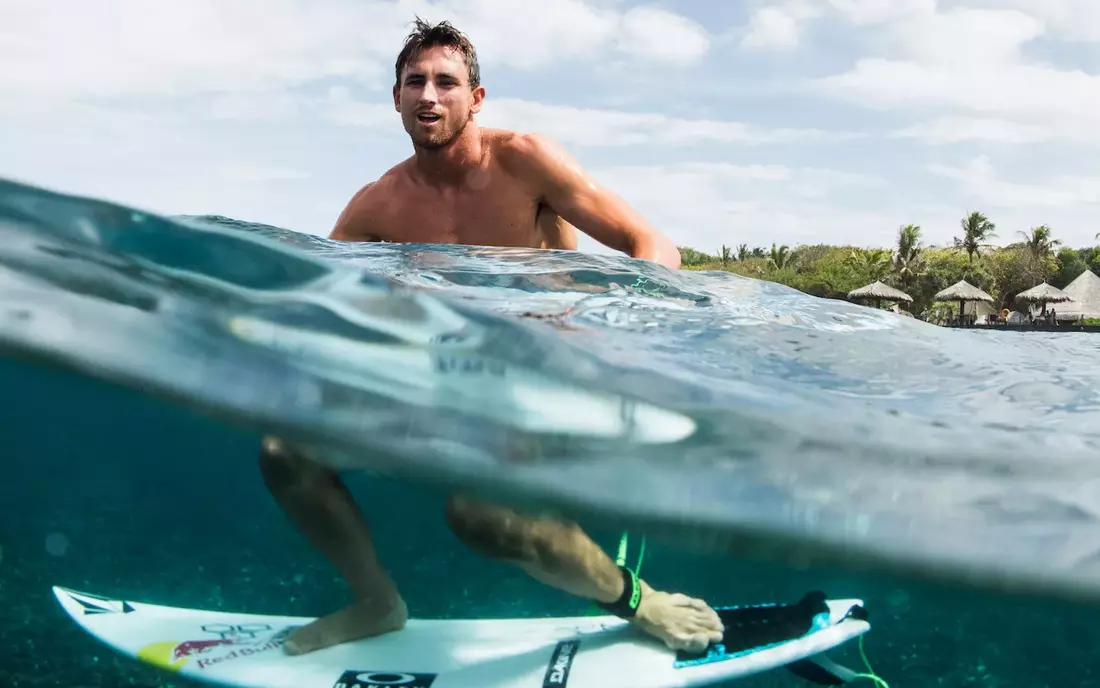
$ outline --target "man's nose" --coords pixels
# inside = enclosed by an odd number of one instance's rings
[[[436,87],[431,81],[427,81],[420,93],[420,102],[435,103],[438,99],[438,95]]]

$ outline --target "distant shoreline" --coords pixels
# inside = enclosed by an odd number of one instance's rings
[[[1077,332],[1100,333],[1100,325],[1081,325],[1070,323],[1055,325],[1047,323],[1023,323],[1019,324],[999,323],[983,323],[970,325],[944,324],[943,327],[962,329],[988,330],[1022,332],[1062,333]]]

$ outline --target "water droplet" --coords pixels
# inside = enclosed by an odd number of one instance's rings
[[[45,547],[47,552],[51,555],[57,557],[62,557],[66,555],[70,544],[66,536],[60,533],[50,533],[45,540]]]

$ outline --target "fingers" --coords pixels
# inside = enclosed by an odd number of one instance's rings
[[[645,625],[651,633],[661,638],[670,649],[695,653],[704,653],[711,644],[722,643],[725,631],[725,627],[718,613],[707,604],[705,600],[691,597],[682,593],[665,593],[650,591],[648,595],[643,597],[643,604],[653,605],[646,615],[647,621]]]
[[[704,652],[709,645],[719,643],[723,640],[725,628],[720,619],[715,612],[704,605],[697,613],[684,620],[683,625],[678,631],[673,631],[667,639],[666,643],[671,649],[695,652]],[[693,611],[698,609],[692,604]]]
[[[716,621],[720,623],[717,613],[704,601],[700,599],[692,599],[690,606],[696,611],[714,619]]]
[[[694,653],[700,653],[706,650],[711,642],[715,642],[704,633],[676,638],[671,638],[667,644],[670,649],[677,650],[681,650]],[[721,641],[721,634],[717,638]]]
[[[690,608],[699,614],[700,625],[704,626],[708,629],[716,628],[719,640],[721,639],[721,635],[724,631],[724,625],[718,615],[704,600],[696,598],[692,598],[682,594],[678,593],[673,595],[674,601],[681,606],[685,606]]]

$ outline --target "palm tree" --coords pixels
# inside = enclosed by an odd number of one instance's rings
[[[743,243],[737,247],[737,260],[742,261],[746,260],[749,256],[749,250],[746,244]]]
[[[781,270],[786,264],[789,257],[789,248],[785,245],[778,247],[773,242],[770,253],[769,260],[776,270]]]
[[[919,226],[910,224],[900,228],[898,234],[898,246],[893,258],[894,267],[903,285],[908,283],[919,274],[922,249],[920,245],[920,236],[921,230]]]
[[[963,238],[954,237],[955,247],[966,251],[969,262],[972,266],[974,256],[978,254],[982,248],[988,246],[987,239],[995,236],[995,225],[979,212],[972,212],[960,222],[963,232]]]
[[[879,281],[891,270],[892,252],[887,249],[875,248],[873,249],[853,249],[850,253],[850,260],[856,270],[869,276],[872,281]]]
[[[720,253],[719,257],[721,265],[724,267],[728,266],[728,265],[732,258],[732,253],[730,248],[723,244],[720,248]]]
[[[1037,259],[1043,259],[1051,254],[1053,247],[1060,244],[1060,240],[1051,239],[1051,229],[1046,225],[1041,225],[1031,229],[1030,233],[1021,231],[1019,232],[1024,238],[1027,246],[1032,256]]]

